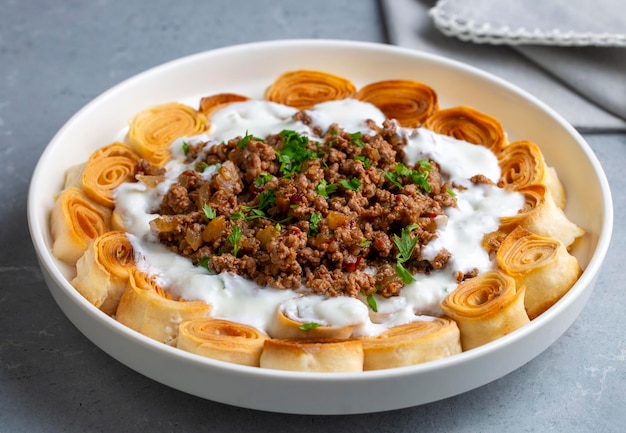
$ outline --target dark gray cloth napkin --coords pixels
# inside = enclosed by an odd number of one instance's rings
[[[524,0],[518,1],[486,0],[441,0],[437,2],[421,0],[381,0],[391,43],[441,55],[470,64],[507,80],[534,95],[553,108],[578,129],[586,131],[626,131],[626,14],[620,0]]]

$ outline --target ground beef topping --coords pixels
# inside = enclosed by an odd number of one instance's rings
[[[449,184],[443,184],[436,161],[421,160],[412,167],[403,163],[406,140],[396,129],[395,122],[388,120],[380,127],[369,121],[373,134],[349,133],[333,123],[327,131],[312,130],[322,138],[316,139],[288,130],[262,138],[246,134],[217,145],[204,143],[189,147],[188,159],[191,169],[182,172],[163,198],[158,212],[161,216],[150,223],[159,241],[175,252],[216,273],[232,272],[254,281],[259,285],[336,296],[352,296],[378,294],[388,297],[396,295],[415,273],[425,273],[445,266],[451,254],[443,249],[433,260],[422,257],[421,250],[436,234],[437,218],[443,216],[445,208],[457,204]],[[311,122],[305,112],[299,112],[294,117],[307,125]],[[153,174],[143,160],[137,171]],[[217,169],[210,178],[202,173],[211,165]]]

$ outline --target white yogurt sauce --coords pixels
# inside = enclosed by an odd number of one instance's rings
[[[432,316],[442,314],[439,305],[445,296],[456,288],[455,272],[469,272],[475,268],[482,272],[494,267],[482,245],[482,237],[498,227],[500,217],[514,215],[523,205],[523,196],[489,185],[474,185],[468,179],[480,173],[497,183],[500,173],[496,157],[484,147],[434,133],[422,128],[413,130],[397,128],[407,134],[406,164],[415,164],[419,159],[428,158],[438,162],[442,177],[466,188],[457,192],[457,208],[445,209],[446,216],[438,219],[437,237],[421,251],[428,258],[433,258],[444,247],[453,255],[444,269],[427,275],[416,274],[416,281],[404,287],[400,295],[390,298],[375,295],[378,313],[371,311],[363,299],[344,297],[328,298],[318,295],[309,296],[304,299],[294,291],[262,287],[237,275],[225,273],[214,275],[160,245],[150,230],[149,222],[159,216],[150,212],[158,208],[163,196],[181,172],[190,167],[183,163],[182,142],[194,143],[204,141],[217,144],[248,133],[261,138],[288,128],[316,139],[311,127],[292,119],[296,109],[275,103],[253,100],[231,104],[214,114],[208,134],[176,140],[172,145],[172,159],[167,166],[166,180],[153,190],[140,183],[124,183],[115,191],[116,211],[123,220],[137,256],[138,267],[154,275],[166,290],[190,300],[202,300],[212,305],[210,315],[250,325],[268,332],[277,309],[282,304],[291,309],[289,315],[305,323],[314,322],[326,325],[341,326],[358,323],[354,335],[375,335],[391,327],[417,320],[430,320]],[[366,119],[372,119],[380,126],[386,116],[371,104],[349,99],[320,104],[307,111],[314,126],[320,126],[324,132],[332,123],[337,123],[348,132],[374,133],[366,126]],[[215,171],[215,167],[208,167],[203,174],[209,179]]]

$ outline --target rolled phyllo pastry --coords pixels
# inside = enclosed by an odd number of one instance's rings
[[[226,320],[205,317],[186,321],[180,323],[177,347],[186,351],[211,358],[242,365],[259,367],[259,360],[265,340],[269,338],[266,334],[250,326]]]
[[[154,106],[139,113],[131,120],[127,137],[128,141],[138,153],[154,167],[161,168],[167,163],[170,157],[169,147],[176,138],[200,134],[206,130],[206,117],[191,107],[180,103],[173,102]]]
[[[274,320],[270,323],[268,331],[273,338],[323,338],[346,339],[351,336],[355,327],[365,321],[368,316],[368,310],[365,304],[354,298],[346,297],[329,297],[310,295],[287,300],[278,306]]]
[[[495,118],[468,106],[459,106],[438,111],[429,117],[425,123],[424,126],[436,133],[449,136],[475,144],[483,145],[497,155],[507,143],[505,132],[500,122]]]
[[[524,303],[528,316],[532,320],[550,307],[562,297],[575,283],[581,274],[582,270],[576,258],[568,252],[564,245],[558,240],[537,235],[519,226],[507,236],[502,243],[496,255],[497,263],[503,272],[515,279],[517,287],[525,287]]]
[[[229,104],[236,102],[242,102],[250,99],[249,97],[233,93],[220,93],[200,98],[199,110],[208,120],[214,112],[224,107]]]
[[[549,188],[556,205],[561,208],[565,206],[566,197],[564,188],[554,168],[546,165],[542,152],[536,144],[527,140],[521,140],[511,143],[502,150],[497,156],[500,168],[502,173],[501,180],[502,185],[511,187],[517,189],[539,184],[543,184]]]
[[[77,275],[71,282],[72,286],[90,302],[108,315],[115,314],[119,301],[126,286],[129,272],[134,267],[134,250],[125,233],[120,231],[109,231],[95,238],[91,243],[83,255],[77,262],[76,267]]]
[[[374,370],[392,368],[417,364],[450,356],[462,352],[459,330],[455,322],[447,318],[430,318],[430,320],[420,320],[393,327],[382,333],[374,336],[361,337],[364,351],[364,370]]]
[[[428,117],[438,110],[438,100],[436,92],[430,87],[420,82],[411,80],[385,80],[369,84],[360,89],[355,96],[356,99],[373,104],[383,112],[386,117],[396,119],[401,126],[414,128],[423,124]]]
[[[100,204],[112,208],[116,205],[113,196],[114,191],[122,182],[132,181],[134,173],[135,167],[140,158],[139,154],[128,146],[119,142],[115,142],[107,146],[102,147],[91,154],[84,167],[82,172],[81,179],[82,186],[85,192],[91,199]]]
[[[197,301],[174,300],[154,279],[144,272],[134,268],[129,274],[128,282],[120,300],[115,316],[118,321],[152,339],[175,346],[179,330],[179,324],[184,321],[204,317],[209,313],[211,306],[205,302]]]
[[[100,235],[110,230],[111,209],[93,202],[82,189],[75,187],[70,187],[61,192],[57,198],[51,214],[51,232],[53,241],[52,250],[53,255],[60,260],[73,266],[83,254],[91,241]]]
[[[260,359],[260,366],[264,368],[293,371],[314,372],[358,372],[363,371],[363,362],[364,358],[362,342],[357,339],[346,340],[336,339],[269,339],[264,341],[264,347]]]
[[[350,98],[355,94],[356,89],[352,82],[340,76],[325,72],[312,70],[296,70],[284,73],[278,77],[266,91],[265,98],[269,101],[278,103],[290,106],[300,110],[308,109],[319,103]]]
[[[524,195],[525,200],[524,207],[515,215],[501,218],[500,229],[502,231],[508,233],[518,226],[521,226],[532,232],[542,236],[553,238],[560,241],[567,247],[571,246],[576,239],[584,234],[584,230],[568,219],[562,209],[557,206],[553,199],[550,189],[544,185],[532,185],[518,190],[518,192]]]
[[[463,282],[452,292],[446,296],[441,304],[442,311],[457,323],[460,330],[462,349],[468,350],[482,345],[508,334],[526,324],[530,321],[524,307],[524,286],[517,288],[515,279],[499,270],[491,270]]]

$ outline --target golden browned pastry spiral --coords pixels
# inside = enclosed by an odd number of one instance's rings
[[[364,351],[364,370],[374,370],[392,368],[422,363],[450,356],[461,352],[461,345],[458,326],[455,322],[447,318],[432,318],[432,320],[416,321],[393,327],[378,335],[361,338]]]
[[[265,340],[269,338],[266,334],[250,326],[226,320],[210,318],[199,318],[182,322],[180,325],[177,343],[178,348],[207,357],[237,364],[259,367],[259,360]]]
[[[386,117],[396,119],[402,127],[417,127],[424,123],[426,119],[439,109],[436,91],[430,87],[417,81],[409,80],[385,80],[369,84],[360,89],[355,96],[356,99],[373,104],[383,112]]]
[[[521,327],[530,321],[524,307],[524,287],[517,287],[514,279],[499,270],[492,270],[469,279],[458,285],[456,289],[445,298],[441,305],[443,312],[457,322],[460,331],[463,350],[469,350],[499,338]]]
[[[169,147],[176,138],[200,134],[206,130],[206,117],[191,107],[180,103],[173,102],[154,106],[140,112],[131,120],[127,137],[128,141],[140,155],[152,165],[159,168],[164,166],[168,161],[170,157]]]
[[[233,93],[220,93],[201,98],[199,106],[199,112],[203,114],[208,120],[214,112],[224,107],[229,104],[236,102],[242,102],[250,99],[246,96]]]
[[[506,144],[506,136],[503,128],[500,122],[495,118],[470,107],[464,106],[459,106],[438,111],[428,118],[424,126],[429,129],[439,134],[446,135],[475,144],[483,145],[497,155]]]
[[[517,287],[525,287],[524,304],[528,315],[531,320],[546,310],[561,298],[575,283],[582,272],[581,268],[576,258],[568,253],[564,245],[558,240],[537,235],[519,226],[507,236],[502,243],[496,255],[497,263],[503,272],[515,279]]]
[[[128,282],[120,300],[115,316],[118,321],[131,328],[155,340],[175,346],[178,335],[179,326],[181,322],[206,316],[212,308],[209,304],[199,301],[174,300],[154,279],[144,272],[133,268],[129,274]]]
[[[103,234],[94,239],[76,265],[77,274],[71,283],[88,301],[109,315],[114,314],[122,294],[126,286],[129,272],[134,267],[134,250],[125,233],[120,231],[111,231]]]
[[[133,180],[134,169],[140,157],[133,149],[119,142],[116,142],[101,148],[92,153],[86,163],[81,176],[82,185],[85,192],[90,198],[101,205],[113,208],[115,204],[113,196],[113,192],[121,183]]]
[[[521,226],[539,235],[552,238],[558,240],[568,247],[579,237],[584,234],[584,230],[568,219],[564,212],[554,202],[550,189],[544,185],[531,185],[518,190],[518,192],[524,195],[525,203],[523,207],[518,214],[501,218],[500,231],[507,233],[511,232],[516,226]]]
[[[307,109],[316,104],[329,101],[345,99],[353,96],[356,91],[354,84],[350,81],[340,76],[325,72],[312,70],[296,70],[281,74],[266,91],[265,98],[269,101],[278,103],[290,106],[300,110]]]
[[[110,230],[111,210],[92,201],[80,188],[70,187],[61,192],[57,198],[51,214],[51,232],[53,240],[52,252],[55,257],[64,262],[73,266],[83,254],[91,241],[100,235]]]
[[[264,341],[264,348],[260,358],[260,366],[264,368],[283,370],[313,372],[357,372],[363,370],[363,347],[361,341],[357,339],[348,340],[334,339],[269,339]]]
[[[516,189],[522,188],[533,185],[541,184],[547,186],[550,190],[557,206],[563,208],[565,204],[565,191],[554,169],[546,165],[542,152],[536,144],[527,140],[520,140],[511,143],[504,148],[497,156],[502,173],[501,178],[501,184]]]

